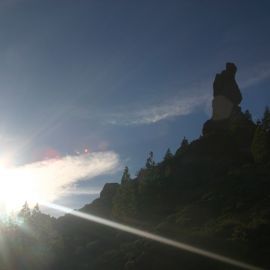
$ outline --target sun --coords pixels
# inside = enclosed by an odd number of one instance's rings
[[[39,199],[37,195],[38,193],[37,187],[33,176],[29,172],[17,170],[16,167],[8,166],[8,167],[1,161],[0,168],[0,202],[1,210],[8,213],[12,211],[19,211],[25,201],[31,204],[37,203]]]

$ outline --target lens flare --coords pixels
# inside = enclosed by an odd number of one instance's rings
[[[73,210],[69,208],[52,203],[42,202],[42,205],[62,212],[67,213],[80,218],[100,224],[122,231],[141,237],[170,246],[195,254],[212,259],[217,261],[244,269],[251,270],[263,270],[262,268],[255,266],[236,260],[229,258],[219,254],[215,253],[202,249],[180,242],[142,230],[126,225],[109,220],[90,214],[85,213]]]

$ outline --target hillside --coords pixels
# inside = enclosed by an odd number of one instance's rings
[[[186,139],[173,156],[169,151],[162,162],[155,164],[151,152],[145,166],[134,179],[130,178],[127,168],[124,173],[121,184],[106,184],[101,192],[100,197],[90,204],[83,207],[80,211],[101,216],[134,226],[182,241],[248,262],[269,268],[270,240],[269,226],[270,222],[270,178],[269,145],[263,159],[258,159],[258,148],[263,144],[269,143],[269,130],[260,123],[254,124],[245,113],[241,117],[226,124],[226,132],[217,131],[203,136],[189,144]],[[230,269],[228,266],[158,244],[83,221],[69,215],[57,219],[57,227],[65,244],[64,255],[65,269],[132,269]],[[258,139],[258,130],[265,132],[267,140]]]
[[[144,167],[140,169],[135,178],[131,178],[127,166],[119,183],[106,183],[98,198],[78,211],[97,216],[185,243],[267,269],[270,268],[270,138],[270,112],[267,107],[262,119],[254,123],[249,112],[242,113],[240,108],[232,117],[220,121],[208,120],[203,127],[202,136],[191,142],[184,138],[179,148],[173,155],[169,149],[160,163],[154,162],[154,154],[150,152]],[[40,212],[38,205],[31,211],[26,202],[19,214],[21,224],[0,224],[1,235],[0,243],[3,248],[0,258],[0,264],[5,270],[22,269],[52,270],[69,269],[85,270],[90,269],[114,270],[147,269],[185,269],[189,270],[206,269],[237,269],[235,267],[142,238],[67,214],[57,219]]]

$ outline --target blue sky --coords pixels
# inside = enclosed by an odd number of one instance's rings
[[[223,70],[226,62],[234,62],[238,67],[237,79],[244,98],[242,105],[243,110],[250,109],[254,119],[261,117],[265,106],[270,104],[270,30],[270,1],[231,1],[197,1],[189,0],[145,1],[61,0],[1,0],[0,5],[0,30],[1,36],[0,53],[0,145],[2,152],[0,156],[4,157],[12,153],[12,162],[18,166],[35,163],[45,158],[48,153],[62,157],[73,156],[87,148],[92,153],[99,151],[112,153],[118,156],[111,171],[106,167],[104,173],[85,181],[74,180],[69,195],[57,199],[62,203],[72,207],[79,207],[95,198],[99,190],[105,182],[119,181],[123,166],[129,165],[132,175],[143,166],[149,151],[153,151],[157,161],[161,160],[168,146],[174,152],[184,136],[191,140],[200,136],[202,125],[211,115],[210,108],[212,92],[212,84],[215,74]]]

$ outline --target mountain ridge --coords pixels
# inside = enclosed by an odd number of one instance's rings
[[[226,123],[226,132],[220,130],[201,137],[190,143],[185,143],[177,150],[175,155],[170,155],[156,165],[150,152],[145,167],[140,170],[135,178],[122,179],[122,184],[114,183],[106,184],[101,192],[101,196],[90,204],[84,206],[80,211],[101,216],[110,219],[144,229],[149,230],[176,240],[182,241],[217,251],[223,254],[261,265],[270,266],[266,255],[269,251],[270,198],[269,194],[270,182],[270,164],[268,158],[261,162],[256,162],[253,149],[256,138],[256,130],[263,128],[261,123],[254,123],[242,112],[240,117]],[[115,261],[116,269],[147,269],[154,264],[156,269],[165,269],[169,265],[171,269],[177,269],[182,260],[186,261],[191,255],[181,255],[172,261],[172,255],[175,251],[135,237],[119,232],[112,232],[106,241],[110,239],[113,249],[109,248],[101,258],[96,267],[104,269],[112,269],[110,261]],[[200,269],[232,269],[227,266],[215,265],[206,260],[198,259],[197,263],[193,262],[185,269],[197,269],[200,264]],[[162,262],[154,256],[155,251],[162,254]],[[132,259],[122,253],[135,253]],[[150,260],[154,258],[155,263]],[[65,220],[65,217],[59,219]]]

